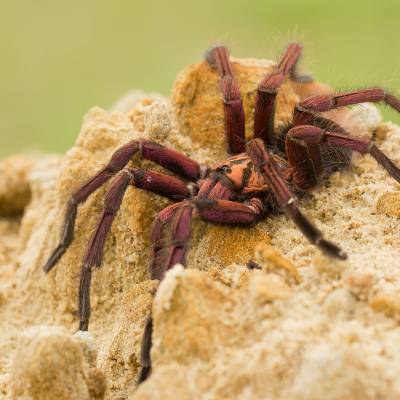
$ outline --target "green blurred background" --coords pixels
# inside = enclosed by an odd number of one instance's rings
[[[382,85],[400,95],[400,54],[399,50],[400,24],[400,4],[399,0],[327,1],[308,0],[302,1],[233,0],[229,1],[203,0],[199,2],[173,0],[165,1],[134,1],[130,0],[110,1],[96,0],[44,1],[2,1],[0,16],[1,73],[0,78],[0,156],[24,150],[65,151],[73,142],[79,130],[82,117],[92,105],[107,107],[130,88],[140,88],[168,95],[177,72],[186,64],[198,61],[210,44],[217,42],[228,43],[234,56],[276,58],[287,41],[295,39],[304,42],[305,52],[300,69],[337,88],[353,88],[371,85]],[[400,116],[382,107],[386,119],[400,123]]]

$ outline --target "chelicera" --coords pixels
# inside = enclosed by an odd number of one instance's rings
[[[220,77],[225,123],[225,140],[229,157],[215,166],[203,166],[183,154],[148,140],[134,140],[121,147],[114,153],[106,166],[73,193],[67,207],[64,229],[59,244],[50,256],[43,269],[48,272],[53,268],[72,242],[78,205],[110,178],[114,179],[105,199],[103,213],[87,247],[81,271],[79,291],[79,330],[88,330],[90,314],[90,284],[93,267],[101,267],[105,241],[129,185],[156,193],[175,202],[163,209],[156,217],[151,232],[152,256],[149,268],[151,279],[162,280],[168,270],[178,263],[185,265],[185,258],[189,244],[191,221],[194,215],[212,223],[251,226],[271,213],[284,212],[302,232],[306,238],[328,256],[339,259],[346,259],[347,255],[339,246],[329,241],[299,209],[297,200],[305,192],[316,187],[322,178],[339,168],[348,165],[351,151],[370,155],[396,180],[400,183],[400,171],[388,157],[381,152],[371,140],[352,136],[336,122],[321,116],[323,112],[363,102],[383,102],[400,112],[400,99],[380,88],[372,88],[337,94],[315,94],[296,105],[291,124],[276,131],[274,124],[276,99],[280,87],[287,78],[298,83],[313,79],[298,75],[297,66],[302,50],[300,45],[293,43],[287,47],[281,59],[258,85],[254,114],[254,138],[246,143],[244,110],[241,94],[230,63],[228,49],[223,46],[214,47],[207,53],[206,60]],[[150,353],[152,330],[152,316],[147,320],[143,337],[141,357],[142,368],[138,382],[144,381],[151,371]],[[176,174],[175,176],[134,168],[126,168],[127,163],[137,153]]]

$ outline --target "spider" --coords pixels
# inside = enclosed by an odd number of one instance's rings
[[[275,104],[279,88],[286,79],[303,82],[313,79],[297,74],[297,65],[303,49],[298,43],[290,43],[280,59],[258,85],[255,107],[254,126],[254,138],[246,143],[244,110],[238,83],[235,79],[227,48],[221,44],[210,49],[206,55],[206,62],[219,74],[225,125],[224,129],[228,158],[212,167],[203,166],[183,154],[148,140],[134,140],[124,145],[115,152],[106,166],[72,194],[68,204],[60,242],[50,256],[43,269],[48,272],[53,268],[72,242],[78,205],[109,179],[116,176],[105,198],[103,213],[87,247],[81,270],[79,289],[79,330],[88,330],[90,314],[90,290],[92,270],[101,266],[105,241],[129,185],[156,193],[175,202],[162,210],[156,217],[151,231],[152,255],[149,268],[151,279],[162,280],[168,270],[178,263],[184,265],[189,243],[191,221],[194,215],[212,223],[247,226],[253,225],[269,214],[284,211],[309,241],[330,257],[344,260],[348,256],[339,246],[324,238],[323,234],[298,208],[298,198],[311,189],[332,172],[349,164],[351,151],[370,155],[396,180],[400,183],[400,171],[390,159],[378,149],[371,139],[352,137],[337,123],[324,117],[319,113],[363,102],[383,102],[400,112],[400,99],[380,88],[371,88],[336,94],[313,95],[298,103],[294,109],[291,124],[278,130],[274,129]],[[151,372],[152,319],[151,314],[147,320],[142,340],[141,357],[142,368],[138,379],[139,383],[145,380]],[[180,177],[135,168],[126,168],[127,163],[137,153],[174,173]]]

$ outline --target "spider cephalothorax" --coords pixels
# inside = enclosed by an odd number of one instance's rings
[[[353,137],[337,123],[323,117],[320,113],[362,102],[383,102],[400,112],[400,100],[382,89],[374,88],[338,94],[316,94],[303,100],[295,107],[291,124],[276,131],[274,123],[276,101],[279,88],[287,78],[300,83],[312,78],[299,76],[296,69],[301,50],[299,44],[290,44],[280,60],[259,84],[254,112],[254,138],[246,143],[244,109],[239,86],[234,76],[227,49],[223,46],[214,47],[207,54],[207,62],[220,76],[225,123],[225,140],[230,157],[211,167],[202,166],[185,155],[148,140],[133,140],[117,150],[105,167],[72,194],[67,209],[64,229],[60,243],[50,256],[44,268],[47,273],[53,268],[72,242],[78,205],[114,175],[114,180],[106,196],[103,213],[88,245],[82,266],[79,290],[79,302],[80,330],[87,330],[90,316],[90,287],[92,268],[101,266],[104,244],[127,187],[131,185],[165,196],[175,202],[161,211],[155,219],[151,232],[152,256],[149,270],[152,279],[162,280],[168,270],[178,263],[184,264],[190,237],[190,224],[194,215],[213,223],[250,226],[269,214],[283,211],[297,226],[308,240],[329,256],[341,259],[348,257],[340,247],[324,238],[323,234],[298,209],[298,197],[318,184],[324,176],[348,163],[351,151],[370,155],[395,179],[400,183],[400,170],[369,139]],[[147,321],[143,338],[141,359],[142,367],[139,382],[143,381],[151,371],[150,353],[152,330],[152,320],[151,315]],[[180,177],[134,168],[125,168],[128,162],[137,153],[174,173]]]

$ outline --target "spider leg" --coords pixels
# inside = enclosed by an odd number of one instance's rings
[[[254,137],[263,139],[266,145],[272,145],[275,143],[274,126],[274,112],[277,94],[278,90],[288,75],[293,75],[294,71],[302,52],[302,47],[296,43],[291,43],[286,49],[279,63],[274,67],[273,71],[267,74],[260,83],[257,90],[257,95],[255,107],[254,128]]]
[[[245,226],[251,225],[259,221],[263,214],[264,208],[262,201],[259,198],[255,197],[244,203],[240,203],[227,200],[220,200],[200,199],[194,201],[198,213],[201,218],[207,221],[223,224],[227,224],[236,226],[240,225]]]
[[[139,149],[137,141],[131,141],[117,150],[112,156],[108,164],[103,168],[87,182],[74,192],[70,198],[65,215],[64,226],[60,242],[48,259],[44,267],[44,271],[47,273],[53,268],[69,246],[73,239],[74,229],[78,205],[86,200],[88,196],[101,186],[111,177],[125,166],[129,160]]]
[[[324,172],[337,170],[342,167],[347,166],[350,162],[350,153],[349,149],[333,147],[323,143],[317,144],[311,141],[305,140],[295,140],[289,133],[293,130],[289,130],[284,136],[285,152],[290,165],[293,169],[292,174],[293,183],[301,190],[306,190],[316,186],[320,178]],[[328,131],[340,134],[347,135],[346,131],[338,124],[328,119],[315,115],[313,125]]]
[[[131,177],[122,170],[117,177],[106,196],[104,206],[104,210],[99,223],[91,239],[85,255],[81,272],[79,290],[79,311],[80,321],[79,330],[83,331],[87,331],[91,312],[90,305],[90,290],[92,270],[94,266],[100,267],[102,260],[103,249],[107,236],[117,212],[122,202],[123,197]]]
[[[184,201],[167,207],[158,214],[153,225],[151,239],[153,245],[152,250],[153,253],[150,265],[150,271],[151,279],[157,279],[161,281],[164,277],[166,272],[176,264],[179,263],[186,266],[186,255],[190,237],[190,225],[192,217],[193,207],[189,201]],[[138,384],[144,381],[151,374],[151,360],[150,353],[152,344],[153,321],[151,314],[147,318],[143,335],[141,349],[141,369],[138,379]]]
[[[296,106],[294,116],[294,125],[307,125],[314,124],[314,120],[319,117],[315,113],[330,111],[338,108],[361,103],[370,102],[376,103],[383,102],[400,113],[400,99],[381,88],[371,88],[369,89],[363,89],[345,93],[320,95],[312,96],[303,101]],[[317,125],[323,128],[328,128],[323,126]]]
[[[158,214],[154,222],[151,235],[152,249],[152,259],[149,267],[151,279],[155,279],[162,280],[168,270],[178,263],[186,265],[185,257],[188,246],[190,231],[190,224],[192,216],[193,207],[190,202],[184,201],[167,207]]]
[[[369,139],[353,137],[347,135],[343,135],[324,130],[318,127],[304,125],[306,126],[298,126],[293,128],[288,132],[287,137],[288,141],[302,141],[316,145],[324,144],[343,147],[362,154],[370,154],[389,174],[393,178],[400,183],[400,169],[375,145],[373,141]]]
[[[151,239],[153,246],[153,253],[152,260],[150,264],[150,271],[151,279],[157,279],[161,281],[164,277],[166,272],[176,264],[179,263],[186,266],[186,255],[189,243],[190,235],[190,226],[194,208],[202,219],[214,222],[236,225],[251,225],[259,220],[263,212],[263,206],[261,200],[257,198],[252,198],[247,204],[237,203],[232,201],[220,200],[197,199],[192,201],[186,201],[168,206],[158,214],[153,225]],[[141,362],[142,368],[139,375],[138,382],[139,384],[145,380],[151,372],[151,359],[150,355],[152,340],[153,321],[151,315],[147,319],[143,336],[141,350]]]
[[[320,248],[327,255],[341,259],[346,259],[347,255],[335,244],[329,241],[324,238],[322,232],[317,229],[302,213],[299,209],[295,197],[288,187],[281,175],[279,167],[265,148],[261,139],[253,139],[246,146],[246,152],[250,157],[255,167],[259,169],[263,176],[266,182],[270,187],[279,207],[284,210],[288,217],[291,218],[296,225],[302,232],[310,242]]]
[[[285,138],[285,150],[289,164],[293,169],[292,179],[294,184],[301,190],[307,190],[317,185],[319,179],[323,172],[322,154],[321,153],[320,146],[308,143],[300,143],[297,141],[292,139],[289,132]]]
[[[52,269],[65,252],[73,240],[75,223],[78,205],[82,203],[96,190],[125,166],[134,155],[139,152],[143,158],[150,160],[192,181],[196,181],[204,172],[203,168],[196,162],[183,154],[171,149],[166,148],[156,143],[146,140],[134,140],[119,148],[113,155],[107,165],[103,168],[86,183],[74,192],[69,200],[65,216],[64,226],[60,242],[48,259],[44,267],[46,273]]]
[[[337,123],[329,119],[322,117],[319,113],[347,106],[365,102],[383,102],[396,110],[400,112],[400,99],[380,88],[372,88],[337,94],[333,94],[317,95],[309,97],[297,105],[294,110],[293,123],[294,126],[313,125],[327,131],[341,135],[347,135],[347,132]],[[330,163],[333,169],[348,164],[349,158],[349,154],[345,150],[351,147],[342,146],[343,151],[333,150],[328,148],[322,144],[318,146],[309,141],[306,142],[301,145],[292,140],[291,143],[286,142],[286,151],[294,157],[296,153],[298,158],[305,152],[312,154],[307,160],[320,160],[321,151],[332,160]],[[308,184],[307,188],[314,185],[317,181],[305,177],[301,179],[300,175],[307,173],[305,167],[297,170],[297,183]],[[310,167],[307,172],[311,172]]]
[[[153,325],[153,321],[151,313],[147,318],[142,339],[141,350],[140,357],[141,367],[138,378],[138,384],[139,384],[146,380],[151,373],[151,359],[150,355],[152,344]]]
[[[243,152],[245,145],[245,119],[242,99],[239,86],[234,76],[229,59],[229,54],[228,49],[224,46],[216,46],[209,50],[206,55],[206,59],[210,66],[218,70],[221,78],[220,83],[223,97],[223,101],[225,122],[225,137],[227,145],[227,150],[229,153],[236,154]]]
[[[90,316],[90,292],[91,274],[94,267],[100,267],[103,260],[103,250],[107,237],[117,213],[121,205],[123,197],[128,186],[131,185],[148,190],[172,199],[179,197],[188,197],[190,194],[186,184],[178,178],[149,171],[145,171],[138,169],[122,170],[117,176],[106,196],[104,203],[104,209],[98,225],[91,238],[84,257],[81,273],[79,292],[79,300],[80,330],[87,330]]]
[[[344,149],[341,151],[323,144],[317,145],[311,141],[304,141],[301,143],[297,140],[289,140],[284,134],[285,140],[285,149],[289,162],[294,168],[294,182],[300,189],[308,189],[315,186],[318,182],[318,178],[322,175],[324,168],[328,167],[332,171],[348,165],[350,160],[350,152]],[[295,107],[293,118],[293,126],[313,125],[327,131],[345,135],[348,133],[336,122],[332,120],[321,116],[319,112],[306,109],[303,105],[307,103],[310,99],[325,98],[333,95],[319,95],[310,97]]]

